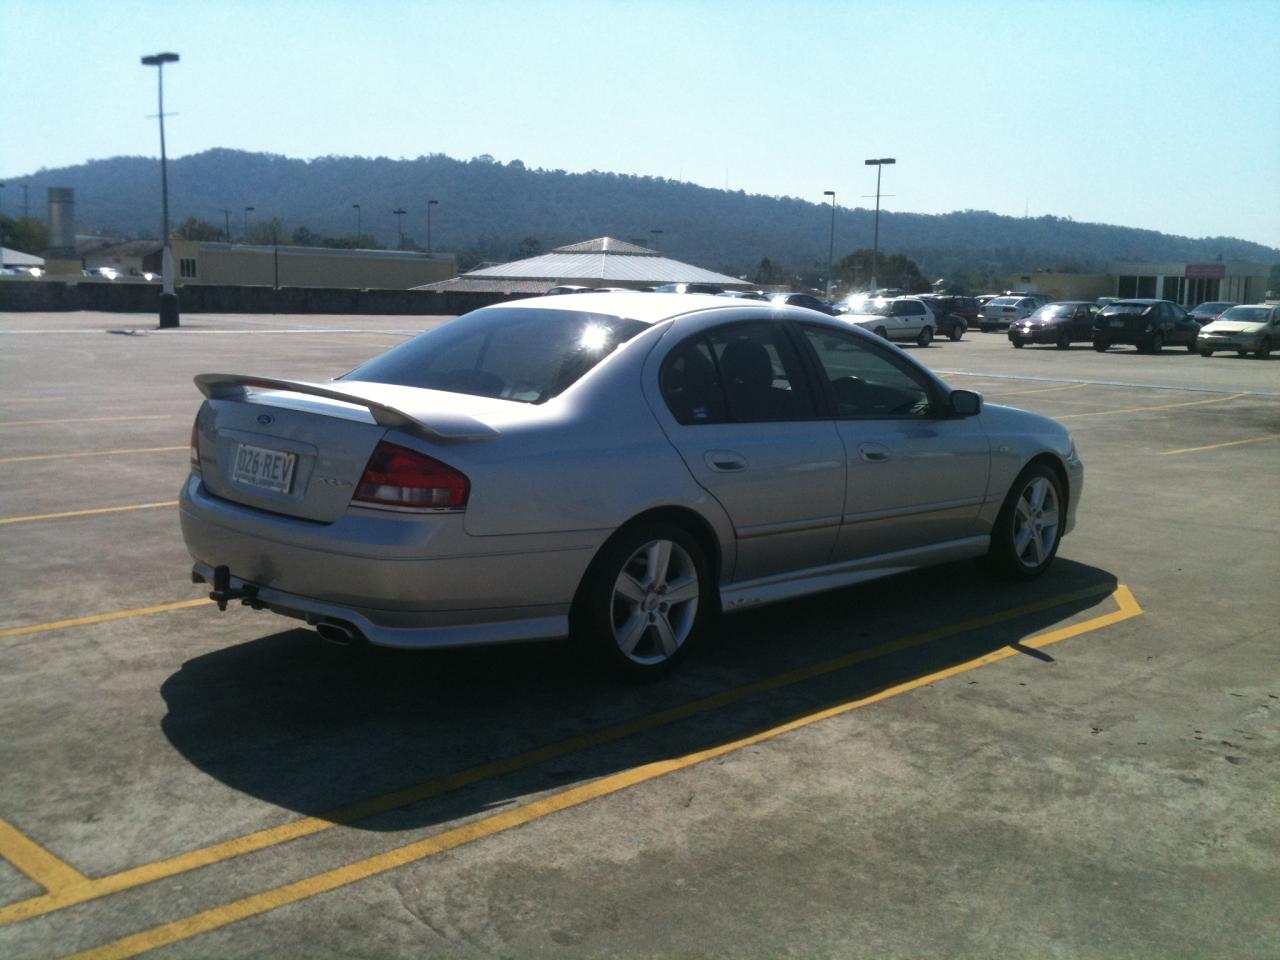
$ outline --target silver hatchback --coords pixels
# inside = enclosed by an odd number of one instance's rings
[[[1049,418],[983,403],[978,394],[951,389],[898,348],[847,323],[795,307],[692,295],[609,293],[526,300],[480,309],[424,333],[330,382],[311,383],[239,374],[204,374],[195,379],[206,398],[193,427],[190,476],[181,492],[181,522],[196,581],[210,582],[220,607],[234,601],[304,620],[329,639],[403,647],[442,647],[570,636],[614,666],[636,675],[665,670],[687,650],[708,618],[941,562],[985,555],[1002,574],[1027,580],[1046,571],[1074,520],[1084,473],[1067,430]]]

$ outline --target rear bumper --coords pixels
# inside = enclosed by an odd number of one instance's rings
[[[334,620],[351,624],[374,644],[404,647],[445,647],[566,636],[572,598],[598,543],[590,532],[512,537],[473,537],[464,532],[461,514],[411,515],[353,511],[329,525],[271,514],[211,496],[197,476],[191,476],[180,494],[180,520],[195,574],[211,582],[215,566],[228,566],[233,589],[251,588],[257,605],[313,624]]]

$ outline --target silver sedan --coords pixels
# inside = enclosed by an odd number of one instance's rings
[[[206,398],[193,425],[190,475],[181,492],[181,522],[196,581],[209,583],[220,607],[232,601],[305,620],[331,641],[428,648],[569,636],[610,665],[638,676],[666,669],[686,651],[710,618],[933,564],[980,556],[1007,578],[1030,579],[1045,572],[1074,521],[1084,474],[1067,429],[1043,416],[984,403],[975,392],[953,390],[895,346],[839,320],[793,306],[700,296],[612,293],[531,299],[480,309],[424,333],[330,382],[314,383],[240,374],[203,374],[195,379]]]

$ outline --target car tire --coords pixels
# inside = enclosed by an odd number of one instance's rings
[[[1095,338],[1093,342],[1093,348],[1098,352],[1105,352],[1109,349],[1109,344],[1105,339],[1099,338]]]
[[[884,327],[877,327],[874,332],[875,334],[883,339],[889,339],[887,331]]]
[[[1010,342],[1015,349],[1021,349],[1026,345],[1023,341],[1016,339],[1012,339]]]
[[[1249,351],[1241,349],[1236,350],[1238,357],[1246,357],[1249,355]]]
[[[570,615],[571,639],[604,669],[638,680],[663,674],[684,656],[713,614],[714,603],[710,569],[703,547],[687,530],[673,523],[657,522],[624,527],[602,547],[585,574]]]
[[[1017,580],[1032,580],[1043,574],[1051,565],[1059,547],[1066,508],[1060,480],[1052,469],[1042,463],[1032,463],[1022,471],[1012,485],[1003,503],[994,525],[987,560],[992,571],[1003,578]]]
[[[963,323],[955,323],[952,327],[948,334],[949,338],[952,342],[959,342],[962,338],[967,329],[967,325]]]
[[[1194,337],[1186,345],[1188,353],[1195,354],[1197,351],[1197,347]]]
[[[994,326],[987,324],[980,324],[979,330],[984,333],[988,333],[994,330],[995,328]]]
[[[1060,350],[1069,350],[1071,343],[1071,339],[1069,331],[1064,330],[1059,336],[1055,342],[1055,346]]]
[[[920,347],[928,347],[933,338],[933,329],[929,326],[924,326],[916,338],[916,344]]]
[[[1200,356],[1206,358],[1212,357],[1214,351],[1206,349],[1200,349],[1199,352]]]
[[[1146,351],[1153,354],[1157,354],[1162,351],[1164,344],[1163,337],[1160,332],[1156,332],[1150,337],[1146,343]]]
[[[1271,341],[1269,337],[1264,337],[1261,341],[1254,355],[1260,359],[1268,359],[1271,352]]]

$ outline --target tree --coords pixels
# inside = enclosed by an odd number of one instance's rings
[[[542,247],[541,243],[536,237],[530,236],[526,236],[519,243],[516,249],[515,259],[523,259],[537,256],[541,253]]]
[[[172,232],[172,238],[191,241],[209,241],[226,239],[222,229],[212,224],[192,216],[180,223]]]
[[[913,259],[903,254],[881,253],[878,259],[877,282],[880,287],[899,288],[909,292],[928,292],[932,286]],[[852,291],[868,290],[871,282],[873,251],[867,248],[863,248],[846,255],[833,266],[833,277],[845,288]]]
[[[797,278],[794,273],[781,265],[776,263],[766,256],[762,258],[756,268],[749,276],[750,282],[764,286],[794,286]]]
[[[0,215],[0,245],[29,254],[41,255],[48,249],[49,243],[48,227],[41,221],[28,217],[15,219]]]

